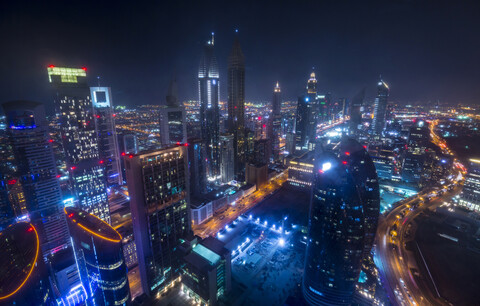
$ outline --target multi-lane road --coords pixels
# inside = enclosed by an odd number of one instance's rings
[[[422,191],[417,195],[401,202],[392,210],[380,218],[376,236],[375,263],[378,269],[382,283],[393,305],[444,305],[445,303],[433,284],[433,291],[427,282],[434,284],[428,269],[418,269],[419,265],[423,267],[425,263],[415,257],[411,249],[406,249],[407,243],[413,240],[416,225],[414,219],[427,210],[433,210],[444,202],[449,200],[461,191],[461,185],[463,166],[455,160],[453,167],[454,175],[445,181],[450,181],[442,188]],[[453,155],[446,145],[445,141],[435,134],[434,129],[438,123],[437,119],[431,123],[432,142],[440,147],[445,155]],[[426,275],[420,275],[421,271],[427,271]],[[417,284],[418,280],[427,280],[424,282]],[[411,247],[416,247],[413,243]]]

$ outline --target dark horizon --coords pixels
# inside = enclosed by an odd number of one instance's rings
[[[311,68],[315,67],[320,91],[329,91],[336,97],[350,98],[364,87],[367,87],[367,100],[374,98],[376,82],[380,74],[390,86],[391,100],[400,103],[437,101],[451,103],[477,103],[480,62],[477,58],[480,48],[477,33],[480,23],[475,14],[479,8],[478,4],[451,3],[434,3],[407,1],[357,3],[353,2],[295,3],[282,5],[268,1],[260,3],[239,3],[237,7],[223,2],[191,3],[184,2],[152,5],[121,3],[87,3],[75,4],[3,3],[0,8],[0,27],[4,43],[0,53],[4,63],[0,68],[3,81],[0,86],[0,102],[25,99],[46,103],[48,113],[53,111],[53,101],[46,70],[47,65],[81,67],[86,65],[90,86],[97,86],[96,76],[101,76],[101,85],[111,87],[114,105],[164,104],[170,78],[175,75],[178,82],[180,101],[198,98],[197,72],[203,44],[210,38],[210,33],[215,31],[215,50],[220,69],[220,101],[226,101],[226,80],[227,58],[233,43],[235,29],[239,29],[239,38],[246,62],[246,101],[270,101],[275,83],[279,80],[284,100],[295,100],[304,90]]]

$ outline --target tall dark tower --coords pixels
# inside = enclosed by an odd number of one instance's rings
[[[272,146],[272,152],[274,161],[279,160],[280,152],[280,139],[282,132],[281,133],[282,127],[282,120],[281,109],[282,105],[281,90],[278,82],[277,82],[273,92],[272,105],[272,117],[270,121],[269,136],[271,140]]]
[[[360,273],[362,257],[365,244],[364,214],[362,200],[353,176],[348,169],[347,162],[339,158],[334,154],[329,152],[319,154],[315,161],[314,180],[310,205],[310,211],[308,237],[303,280],[303,294],[307,302],[312,305],[350,305],[355,291],[355,285]]]
[[[212,32],[212,39],[205,44],[203,54],[200,62],[198,76],[199,92],[200,110],[201,132],[201,137],[205,144],[207,156],[207,163],[208,176],[212,178],[218,178],[220,174],[219,127],[220,114],[219,111],[219,71],[217,61],[214,52],[214,37]]]
[[[348,170],[352,175],[356,185],[362,201],[364,216],[365,242],[363,258],[365,258],[371,250],[373,245],[377,228],[380,208],[380,193],[377,173],[373,161],[364,147],[354,139],[344,137],[340,143],[336,151],[337,156],[346,162],[346,166]]]
[[[385,123],[386,117],[387,107],[389,92],[389,88],[387,84],[381,78],[377,84],[377,95],[375,99],[374,112],[374,117],[372,123],[372,130],[375,135],[381,135],[381,134],[385,127]]]
[[[245,85],[245,63],[244,56],[237,36],[235,38],[232,49],[228,59],[228,129],[234,136],[234,171],[236,176],[243,179],[245,170],[245,127],[244,123]]]
[[[358,131],[358,127],[361,123],[362,119],[362,111],[363,103],[365,95],[365,89],[364,87],[361,91],[354,96],[350,105],[350,111],[349,109],[350,117],[349,126],[349,130],[352,135],[355,135]]]

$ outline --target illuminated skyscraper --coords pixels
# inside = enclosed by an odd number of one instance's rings
[[[177,146],[147,153],[135,155],[130,155],[125,158],[128,188],[131,199],[130,203],[135,240],[138,257],[139,271],[143,292],[150,296],[166,287],[173,279],[179,275],[180,259],[178,247],[191,232],[189,197],[189,187],[187,157],[187,151],[185,146]]]
[[[374,117],[372,123],[371,129],[375,135],[381,135],[382,131],[385,129],[386,125],[385,121],[387,117],[386,118],[387,107],[389,92],[389,87],[381,78],[377,85],[377,95],[375,99],[374,112]]]
[[[349,130],[351,135],[356,135],[358,132],[359,126],[360,126],[362,122],[363,102],[365,95],[365,88],[358,93],[352,99],[349,110],[350,108],[349,114],[350,112]]]
[[[106,178],[103,164],[98,151],[98,145],[92,103],[90,97],[90,89],[87,84],[86,77],[86,68],[68,68],[56,67],[52,65],[47,68],[50,83],[55,91],[55,104],[60,123],[60,127],[64,151],[66,158],[67,167],[70,173],[70,182],[72,194],[74,195],[77,206],[86,211],[110,223],[110,216],[106,187]]]
[[[108,87],[90,87],[92,101],[94,109],[94,116],[95,124],[98,140],[100,162],[104,165],[108,184],[114,184],[123,185],[123,177],[121,169],[120,155],[116,130],[115,125],[115,115],[113,108],[111,89]]]
[[[66,207],[64,211],[68,222],[81,282],[88,294],[94,305],[126,305],[130,299],[130,290],[127,275],[127,271],[123,256],[122,243],[122,237],[118,232],[105,222],[97,217],[84,211],[74,207]]]
[[[314,71],[313,70],[308,81],[307,82],[307,91],[308,95],[312,95],[312,97],[315,97],[317,93],[317,83],[316,76]]]
[[[190,191],[192,195],[198,196],[206,192],[206,182],[207,178],[206,173],[206,166],[205,157],[206,155],[204,143],[199,139],[192,138],[194,139],[188,139],[188,163],[190,182]]]
[[[25,222],[19,222],[8,227],[0,233],[0,305],[53,305],[54,301],[53,296],[48,278],[48,274],[42,259],[39,237],[35,227],[29,223]]]
[[[235,175],[242,179],[245,175],[245,165],[246,161],[245,156],[245,125],[244,121],[245,103],[245,59],[239,43],[238,37],[235,37],[234,43],[228,59],[228,129],[230,133],[233,133],[234,137],[233,146],[234,144],[234,171]]]
[[[217,61],[214,52],[214,37],[212,32],[212,39],[206,43],[200,63],[198,75],[200,110],[201,134],[201,139],[206,143],[207,161],[207,168],[209,177],[216,179],[220,176],[220,171],[219,134],[220,133],[219,92],[219,71]]]
[[[19,182],[13,179],[6,182],[10,188],[10,202],[24,205],[30,219],[38,230],[40,238],[42,252],[45,257],[67,247],[69,243],[67,226],[62,211],[62,194],[57,175],[57,171],[51,144],[52,140],[49,139],[48,130],[44,108],[41,103],[26,101],[12,101],[1,104],[7,117],[9,137],[15,157]],[[21,214],[24,209],[18,206],[17,214]],[[24,190],[14,190],[17,185]]]
[[[341,161],[335,155],[324,153],[316,161],[314,176],[313,195],[311,201],[307,248],[303,281],[303,291],[306,301],[312,305],[351,305],[356,283],[359,276],[364,245],[363,211],[361,201],[353,178]]]
[[[272,117],[270,121],[271,126],[270,130],[272,134],[268,137],[271,138],[273,159],[276,161],[279,160],[280,154],[280,139],[282,135],[282,118],[281,109],[282,105],[281,90],[278,82],[277,82],[273,92],[272,105]]]
[[[422,177],[425,173],[425,167],[427,164],[427,157],[429,153],[427,148],[430,141],[430,131],[427,124],[423,120],[419,120],[409,130],[409,134],[407,144],[407,153],[406,151],[402,167],[402,180],[411,186],[418,188],[423,182]]]
[[[315,77],[315,72],[312,72],[307,82],[307,93],[299,97],[298,99],[295,130],[295,150],[303,150],[309,148],[309,143],[311,143],[315,140],[316,134],[316,127],[321,117],[319,97],[317,95],[317,81]]]

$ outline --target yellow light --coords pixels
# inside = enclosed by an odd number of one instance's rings
[[[30,270],[27,276],[23,282],[22,282],[18,288],[11,293],[5,296],[0,296],[0,300],[3,299],[5,299],[13,295],[21,289],[29,278],[35,266],[35,264],[37,260],[39,252],[39,246],[40,246],[38,234],[35,228],[32,224],[26,223],[28,224],[33,228],[34,232],[35,232],[37,245],[35,257],[33,262],[32,262]]]
[[[96,216],[92,214],[89,214],[92,216],[96,218],[110,227],[114,230],[119,237],[119,239],[114,239],[108,238],[97,233],[87,228],[81,224],[76,222],[76,220],[73,220],[76,224],[84,230],[98,237],[108,241],[115,242],[120,242],[122,238],[122,236],[112,227],[107,223]],[[67,212],[65,207],[64,206],[64,211],[67,216],[68,216]]]

